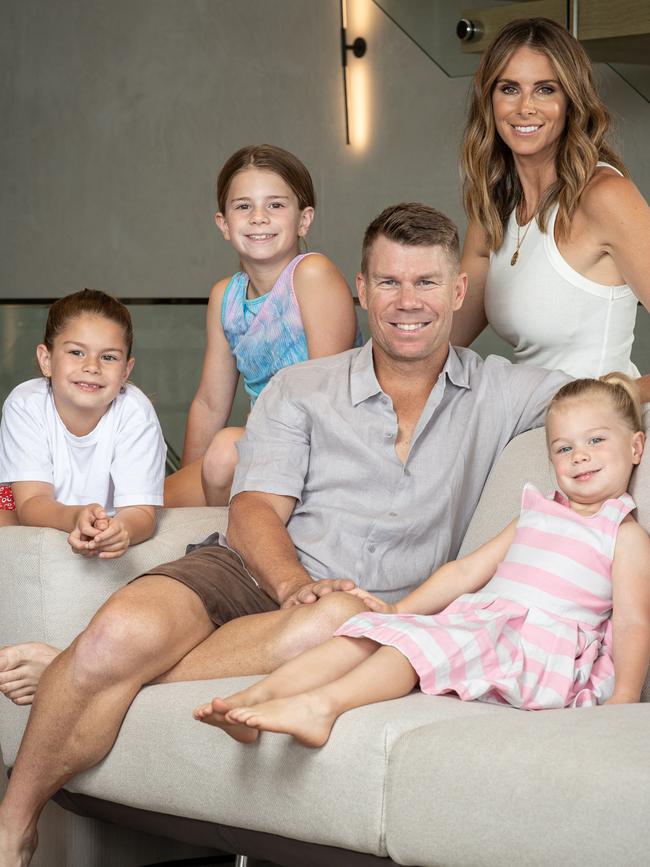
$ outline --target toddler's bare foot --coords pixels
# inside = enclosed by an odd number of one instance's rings
[[[0,648],[0,692],[20,706],[31,704],[39,682],[43,672],[60,652],[57,648],[37,641]]]
[[[291,734],[298,742],[311,747],[319,747],[324,745],[328,739],[333,725],[336,719],[336,715],[329,702],[316,693],[304,693],[293,697],[276,699],[249,707],[236,707],[226,713],[226,721],[242,724],[260,730]]]
[[[229,699],[223,699],[216,697],[210,703],[197,707],[193,713],[195,719],[222,729],[234,739],[242,743],[252,743],[258,738],[258,731],[243,724],[233,723],[226,719],[226,715],[233,707]]]

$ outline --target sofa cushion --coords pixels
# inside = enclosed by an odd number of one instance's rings
[[[135,699],[112,751],[100,765],[75,778],[65,788],[131,806],[195,818],[385,856],[384,792],[386,769],[392,746],[404,733],[425,725],[435,739],[435,723],[451,721],[454,728],[460,721],[499,719],[503,715],[500,707],[414,693],[405,698],[361,708],[344,714],[337,722],[327,745],[318,751],[296,744],[289,736],[263,733],[254,745],[241,745],[219,730],[192,720],[191,709],[215,695],[228,695],[258,678],[232,678],[223,680],[148,686]]]
[[[528,713],[504,707],[498,718],[441,721],[403,735],[390,755],[386,789],[386,848],[396,862],[431,867],[475,867],[514,864],[518,867],[638,865],[650,863],[650,752],[647,745],[650,728],[650,705],[637,704]]]

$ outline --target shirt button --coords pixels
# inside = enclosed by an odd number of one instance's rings
[[[369,545],[368,548],[369,553],[374,553],[376,549],[377,548],[373,545]]]
[[[393,511],[392,510],[389,514],[390,517],[397,517],[397,513]]]
[[[385,438],[390,439],[392,439],[394,435],[392,432],[386,432],[385,434]]]
[[[381,398],[381,402],[384,404],[388,404],[388,397],[386,396],[382,396]]]

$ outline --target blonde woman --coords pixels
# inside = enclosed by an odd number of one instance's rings
[[[605,141],[610,124],[608,111],[595,90],[589,59],[580,44],[561,26],[543,17],[513,21],[501,29],[481,60],[473,82],[461,158],[465,206],[469,223],[463,254],[463,268],[469,273],[469,290],[463,307],[455,317],[452,343],[468,346],[488,323],[514,348],[515,361],[562,369],[575,377],[600,375],[617,368],[634,377],[640,376],[630,359],[638,301],[650,309],[650,208],[631,180],[620,158]],[[650,401],[650,375],[639,381],[643,400]]]

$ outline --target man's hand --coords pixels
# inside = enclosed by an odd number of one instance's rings
[[[283,600],[281,604],[282,609],[315,602],[321,597],[334,592],[350,591],[354,590],[355,586],[354,582],[350,579],[323,579],[305,584],[299,587]]]
[[[385,602],[362,588],[355,587],[347,592],[361,599],[369,610],[380,613],[389,614],[394,614],[398,613],[397,605]]]
[[[97,556],[97,551],[91,549],[90,544],[101,532],[107,529],[109,522],[109,518],[103,507],[96,503],[81,507],[77,517],[74,528],[68,537],[68,542],[72,548],[73,552],[86,556]]]

